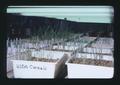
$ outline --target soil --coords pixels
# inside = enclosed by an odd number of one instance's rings
[[[33,56],[32,61],[37,61],[50,62],[55,62],[59,60],[57,59],[52,59],[42,58],[38,58],[34,57]]]
[[[83,58],[74,58],[69,61],[71,63],[81,64],[94,65],[100,66],[113,67],[113,62],[112,61],[102,60],[89,59]]]

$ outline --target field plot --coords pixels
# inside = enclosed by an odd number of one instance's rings
[[[112,7],[110,6],[9,6],[7,10],[7,33],[7,38],[6,42],[7,50],[6,60],[7,66],[7,77],[10,78],[33,79],[31,78],[44,79],[51,78],[49,79],[60,78],[69,78],[67,79],[74,78],[106,78],[108,79],[113,77],[114,71],[114,56],[113,58],[114,50],[113,25],[112,22],[114,12]]]

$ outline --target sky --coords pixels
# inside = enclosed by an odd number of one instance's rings
[[[66,19],[70,21],[81,22],[86,22],[101,23],[111,23],[112,20],[114,16],[113,13],[114,15],[114,11],[113,7],[109,6],[9,6],[7,9],[7,13],[19,13],[23,16],[36,16],[40,17],[38,16],[42,17],[40,16],[51,18],[61,19],[68,18]]]

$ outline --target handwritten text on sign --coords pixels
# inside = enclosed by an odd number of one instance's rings
[[[42,67],[32,65],[28,65],[22,64],[18,64],[15,66],[19,69],[30,69],[43,70],[47,70],[45,66],[40,66]]]
[[[54,78],[55,68],[56,63],[55,65],[55,63],[43,62],[30,61],[20,60],[12,60],[13,62],[13,67],[14,77],[17,78]]]

